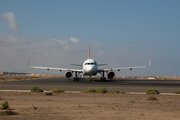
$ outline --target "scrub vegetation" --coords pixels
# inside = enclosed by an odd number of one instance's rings
[[[119,90],[109,91],[109,92],[105,89],[107,88],[101,87],[100,87],[96,89],[89,89],[81,91],[81,93],[119,93],[124,94],[127,93],[122,91],[120,92]]]
[[[81,93],[96,93],[96,90],[94,89],[89,89],[81,91]]]
[[[31,87],[31,92],[43,92],[43,90],[38,87],[33,87],[32,89]]]
[[[96,89],[96,92],[99,93],[107,93],[107,92],[106,88],[102,87],[100,87]]]
[[[8,110],[0,112],[0,116],[4,116],[13,115],[18,115],[18,113],[8,109]]]
[[[155,97],[150,97],[146,100],[159,100]]]
[[[126,92],[122,91],[121,90],[120,94],[126,94]]]
[[[146,94],[160,94],[158,93],[160,92],[155,89],[150,89],[146,91]]]
[[[64,90],[56,88],[52,90],[52,92],[63,93],[64,93]]]
[[[0,107],[1,110],[6,110],[4,111],[0,111],[0,116],[4,116],[13,115],[18,115],[18,113],[13,111],[9,109],[9,105],[7,101],[5,101],[2,105],[1,109]]]
[[[6,100],[2,105],[2,107],[0,109],[3,110],[9,108],[8,102]]]
[[[180,94],[180,91],[175,91],[175,94]]]
[[[50,92],[46,92],[45,95],[52,95],[54,93]]]
[[[120,93],[120,91],[119,90],[116,90],[112,91],[107,92],[109,93]]]

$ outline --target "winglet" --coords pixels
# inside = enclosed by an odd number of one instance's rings
[[[90,59],[90,46],[89,48],[90,45],[88,43],[88,59]]]
[[[149,66],[151,66],[151,57],[149,60]]]

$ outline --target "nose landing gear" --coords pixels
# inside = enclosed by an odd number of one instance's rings
[[[88,81],[91,82],[92,82],[92,80],[91,75]]]

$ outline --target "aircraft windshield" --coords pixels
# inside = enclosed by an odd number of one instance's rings
[[[96,63],[85,63],[85,65],[96,65]]]

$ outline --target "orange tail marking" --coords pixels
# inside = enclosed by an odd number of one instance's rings
[[[90,59],[90,48],[88,43],[88,59]]]

